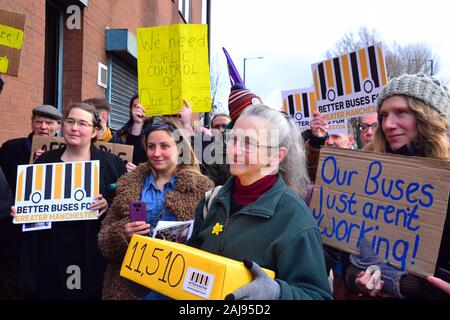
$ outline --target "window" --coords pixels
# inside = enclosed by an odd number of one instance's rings
[[[179,0],[178,5],[178,9],[181,14],[183,17],[186,23],[190,23],[191,18],[190,14],[191,8],[191,0]]]

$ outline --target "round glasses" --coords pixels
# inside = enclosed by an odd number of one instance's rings
[[[360,124],[360,128],[363,132],[367,132],[371,127],[374,132],[378,127],[378,122],[377,122],[370,124],[364,123]]]
[[[76,120],[71,118],[67,118],[65,119],[64,120],[64,124],[68,126],[72,127],[76,124],[79,128],[83,128],[84,129],[89,127],[93,127],[95,126],[91,124],[86,121],[82,120]]]

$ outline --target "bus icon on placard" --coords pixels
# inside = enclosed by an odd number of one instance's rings
[[[27,165],[19,166],[17,179],[16,202],[29,202],[36,204],[47,201],[70,199],[81,201],[87,197],[94,197],[99,194],[99,166],[98,161],[86,161],[88,162],[58,163]]]
[[[369,94],[373,92],[375,88],[382,88],[387,82],[387,77],[384,58],[381,43],[374,45],[337,57],[326,60],[312,66],[315,92],[317,101],[321,101],[326,100],[332,102],[343,96],[347,96],[353,94]]]

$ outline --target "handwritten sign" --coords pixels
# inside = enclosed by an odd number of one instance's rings
[[[137,235],[133,235],[124,258],[120,272],[121,276],[175,299],[190,300],[213,299],[223,299],[230,293],[251,281],[253,277],[241,262],[194,248],[183,244]],[[272,270],[263,269],[272,279],[276,276]]]
[[[36,158],[36,150],[40,150],[47,151],[64,147],[66,144],[64,138],[60,137],[56,137],[40,136],[34,135],[33,137],[31,153],[29,164],[33,163]],[[117,144],[101,142],[97,141],[96,146],[101,150],[113,153],[123,160],[125,164],[132,161],[134,146],[122,144]]]
[[[88,161],[26,165],[22,165],[18,166],[17,178],[17,185],[15,203],[17,214],[13,222],[17,224],[40,222],[82,220],[88,220],[97,219],[97,211],[90,210],[90,206],[94,199],[99,193],[99,177],[100,163],[97,159],[93,161]]]
[[[140,103],[145,107],[145,115],[150,116],[177,114],[183,105],[183,99],[187,99],[191,105],[194,112],[207,112],[211,110],[210,81],[208,58],[207,25],[193,24],[181,24],[161,27],[143,28],[137,29],[138,47],[138,82]]]
[[[21,49],[22,51],[24,37],[25,21],[26,16],[23,14],[15,13],[3,10],[0,9],[0,73],[4,73],[13,76],[17,77],[20,63]]]
[[[312,119],[313,114],[316,110],[315,101],[315,97],[314,88],[307,88],[303,89],[298,89],[292,90],[282,91],[283,111],[290,115],[301,129],[305,130],[310,128],[310,122]]]
[[[312,69],[314,84],[317,110],[323,114],[329,125],[331,133],[347,133],[347,119],[359,117],[376,111],[375,102],[380,91],[387,82],[387,73],[386,73],[384,56],[381,43],[380,43],[337,57],[326,60],[312,65]]]
[[[319,225],[324,243],[348,252],[359,253],[359,247],[363,238],[367,239],[379,258],[399,268],[424,277],[433,275],[438,255],[447,209],[450,185],[450,162],[433,159],[364,152],[353,150],[325,147],[321,151],[316,184],[311,202],[312,214]]]

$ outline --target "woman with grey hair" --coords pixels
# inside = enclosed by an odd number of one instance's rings
[[[211,202],[207,215],[203,215],[204,198],[197,207],[193,234],[187,244],[209,252],[240,261],[250,270],[254,277],[253,281],[228,295],[226,299],[247,299],[251,300],[268,299],[332,299],[326,273],[319,230],[303,199],[309,179],[307,174],[304,147],[300,132],[292,120],[280,113],[264,105],[249,106],[235,122],[233,129],[227,132],[227,154],[232,175],[223,186]],[[264,273],[261,267],[276,271],[275,281]]]

